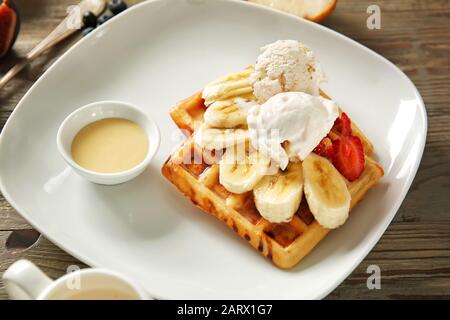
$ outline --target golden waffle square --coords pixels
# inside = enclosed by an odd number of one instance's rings
[[[204,150],[193,142],[192,133],[201,125],[206,108],[201,93],[197,93],[173,107],[170,114],[176,124],[180,129],[184,129],[189,137],[182,147],[178,151],[171,155],[162,168],[163,175],[179,189],[194,204],[206,212],[218,218],[264,256],[268,258],[277,266],[284,269],[292,268],[316,246],[331,230],[323,227],[315,220],[309,209],[307,202],[303,199],[300,206],[293,219],[288,223],[271,223],[263,218],[256,209],[251,191],[244,194],[234,194],[227,191],[219,182],[219,160],[214,153]],[[351,195],[351,209],[355,206],[364,196],[369,189],[376,184],[383,175],[383,170],[371,157],[373,150],[373,146],[358,128],[352,123],[352,133],[360,137],[363,144],[366,157],[366,163],[364,171],[360,178],[353,182],[347,182],[348,188]]]

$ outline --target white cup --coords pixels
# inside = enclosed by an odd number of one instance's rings
[[[112,271],[103,269],[84,269],[71,272],[60,278],[54,281],[47,276],[35,265],[29,261],[25,260],[19,260],[10,266],[3,275],[3,280],[7,291],[12,300],[28,300],[32,299],[41,300],[149,300],[148,295],[138,286],[129,279],[124,276]]]

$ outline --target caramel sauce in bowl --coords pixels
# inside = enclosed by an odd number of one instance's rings
[[[150,163],[159,148],[160,140],[159,130],[155,122],[147,115],[136,107],[127,103],[116,101],[101,101],[84,106],[71,113],[62,123],[57,133],[57,147],[64,159],[76,173],[94,183],[106,185],[114,185],[126,182],[134,178],[143,172]]]

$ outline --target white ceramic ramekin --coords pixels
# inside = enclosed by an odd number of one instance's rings
[[[71,113],[62,123],[57,134],[57,147],[66,162],[81,176],[94,183],[106,185],[114,185],[126,182],[136,177],[144,171],[149,164],[159,148],[160,142],[160,132],[155,122],[136,107],[124,102],[116,101],[100,101],[84,106]],[[83,168],[74,161],[71,154],[71,148],[72,142],[78,132],[87,125],[94,122],[106,118],[122,118],[130,120],[141,126],[147,134],[149,141],[149,150],[144,160],[136,166],[126,171],[115,173],[100,173]]]

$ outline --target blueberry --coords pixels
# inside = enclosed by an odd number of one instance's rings
[[[97,25],[97,19],[96,15],[89,11],[83,14],[83,23],[86,28],[93,27],[91,28],[95,28]]]
[[[112,0],[108,3],[108,7],[111,12],[115,15],[116,15],[126,10],[128,6],[127,5],[123,0]]]
[[[90,33],[96,29],[93,27],[88,27],[84,29],[83,29],[82,33],[83,37],[88,35]]]
[[[97,21],[99,26],[100,25],[101,25],[108,21],[108,20],[112,17],[107,14],[104,14],[100,16]]]

